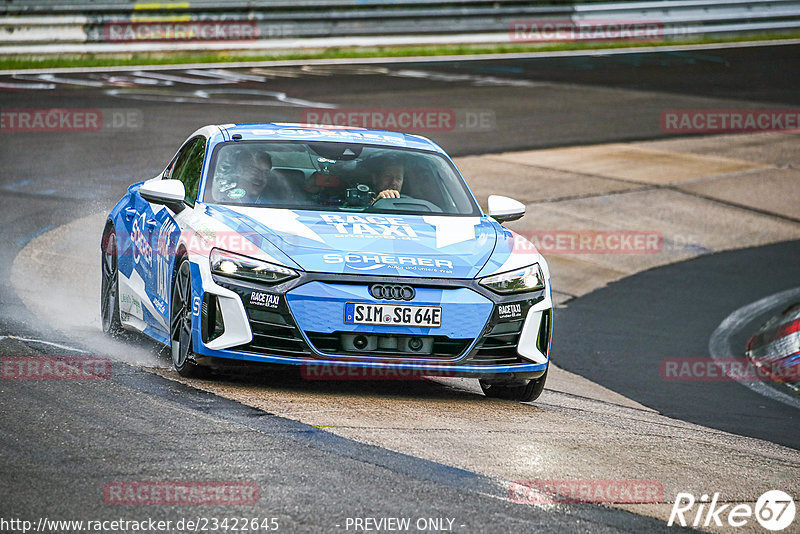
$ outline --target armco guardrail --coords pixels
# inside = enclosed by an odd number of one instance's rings
[[[489,42],[550,41],[585,39],[665,38],[707,34],[786,31],[800,29],[800,0],[734,0],[722,3],[705,0],[666,0],[643,2],[618,2],[544,3],[513,0],[296,0],[228,1],[197,0],[189,2],[141,3],[119,0],[0,0],[0,54],[123,51],[135,41],[135,50],[300,48],[333,46]],[[585,28],[601,28],[593,32]]]

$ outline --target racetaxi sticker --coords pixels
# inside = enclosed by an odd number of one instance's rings
[[[275,295],[257,291],[252,291],[250,297],[250,305],[254,305],[273,309],[278,308],[280,301],[280,295]]]
[[[404,218],[400,217],[370,215],[366,216],[353,215],[322,214],[321,217],[325,223],[334,228],[337,236],[393,239],[412,240],[418,239],[418,235],[412,227]]]
[[[502,319],[517,318],[522,316],[522,311],[521,304],[517,303],[518,304],[514,304],[498,305],[498,316]]]

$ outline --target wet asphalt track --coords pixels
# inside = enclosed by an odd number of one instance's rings
[[[662,361],[683,358],[708,359],[709,340],[713,332],[729,314],[754,301],[798,286],[797,261],[800,256],[800,240],[761,247],[713,254],[639,273],[572,301],[558,313],[553,345],[557,350],[559,365],[671,417],[800,449],[800,434],[797,430],[800,414],[796,408],[762,396],[733,381],[702,381],[664,380]],[[743,357],[746,341],[765,321],[783,309],[778,307],[752,317],[749,323],[732,335],[731,345],[740,349],[737,355]],[[776,385],[778,390],[790,390]]]
[[[86,384],[0,382],[2,480],[0,514],[4,517],[117,517],[121,511],[102,502],[102,484],[115,479],[255,480],[261,489],[259,504],[245,515],[279,517],[288,530],[333,530],[347,515],[454,517],[460,531],[512,531],[547,529],[554,531],[656,531],[664,524],[620,511],[591,506],[546,511],[497,500],[504,492],[483,477],[335,437],[303,425],[253,411],[226,400],[201,394],[117,363],[112,380]],[[672,107],[731,107],[731,99],[760,106],[796,105],[800,47],[782,47],[585,58],[405,65],[406,75],[358,74],[302,76],[270,80],[270,88],[294,97],[352,107],[458,107],[492,111],[497,128],[484,132],[430,133],[453,155],[661,137],[658,114]],[[0,332],[82,347],[70,334],[41,328],[17,298],[8,282],[10,266],[17,252],[37,235],[87,213],[111,207],[129,183],[156,173],[187,134],[201,124],[261,120],[300,120],[300,109],[283,106],[237,106],[164,101],[163,96],[202,88],[179,85],[160,92],[126,87],[126,97],[109,96],[106,88],[61,84],[49,91],[1,90],[0,108],[133,108],[143,113],[143,129],[89,133],[0,133],[0,225]],[[679,396],[671,383],[617,371],[616,358],[635,368],[642,352],[649,358],[703,355],[711,331],[731,310],[778,289],[796,286],[796,273],[789,269],[768,272],[769,287],[735,283],[710,273],[715,261],[749,262],[744,268],[797,258],[797,245],[778,245],[760,250],[727,253],[643,273],[575,301],[560,313],[555,343],[577,356],[558,363],[669,415],[798,447],[797,432],[758,415],[771,407],[737,384],[683,386]],[[644,306],[639,295],[659,295],[665,278],[674,283],[691,280],[707,289],[708,298],[687,302],[666,294],[669,304],[636,316],[622,306]],[[2,354],[65,352],[3,339]],[[154,508],[149,516],[174,518],[197,511]],[[220,516],[229,510],[203,510],[203,514]],[[595,365],[598,351],[607,357],[603,366]],[[73,75],[77,79],[97,81],[97,76]],[[129,96],[150,93],[144,100]]]

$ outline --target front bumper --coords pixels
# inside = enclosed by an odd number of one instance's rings
[[[500,296],[479,285],[476,280],[454,280],[411,278],[395,278],[389,282],[408,284],[415,288],[416,294],[412,302],[379,301],[370,295],[369,286],[374,283],[388,283],[385,277],[352,276],[303,273],[300,278],[272,287],[213,275],[203,286],[203,308],[196,325],[195,352],[199,355],[275,364],[316,366],[323,365],[380,369],[398,369],[451,376],[489,377],[499,374],[533,379],[545,371],[549,362],[549,349],[552,330],[552,305],[549,289],[515,296]],[[442,326],[438,328],[345,324],[343,314],[344,302],[388,303],[442,306]],[[226,330],[249,331],[249,341],[226,347],[215,346],[214,336]],[[359,351],[345,341],[354,334],[363,334],[380,340],[381,349],[373,342],[369,350]],[[396,350],[397,346],[405,346],[411,336],[430,340],[423,354]],[[235,293],[241,310],[234,314],[225,311],[218,303],[221,299],[230,300]]]

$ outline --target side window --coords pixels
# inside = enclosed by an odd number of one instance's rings
[[[180,180],[184,184],[186,192],[186,202],[193,206],[197,198],[200,182],[205,151],[206,139],[202,135],[187,143],[177,156],[175,163],[170,174],[170,178]]]

